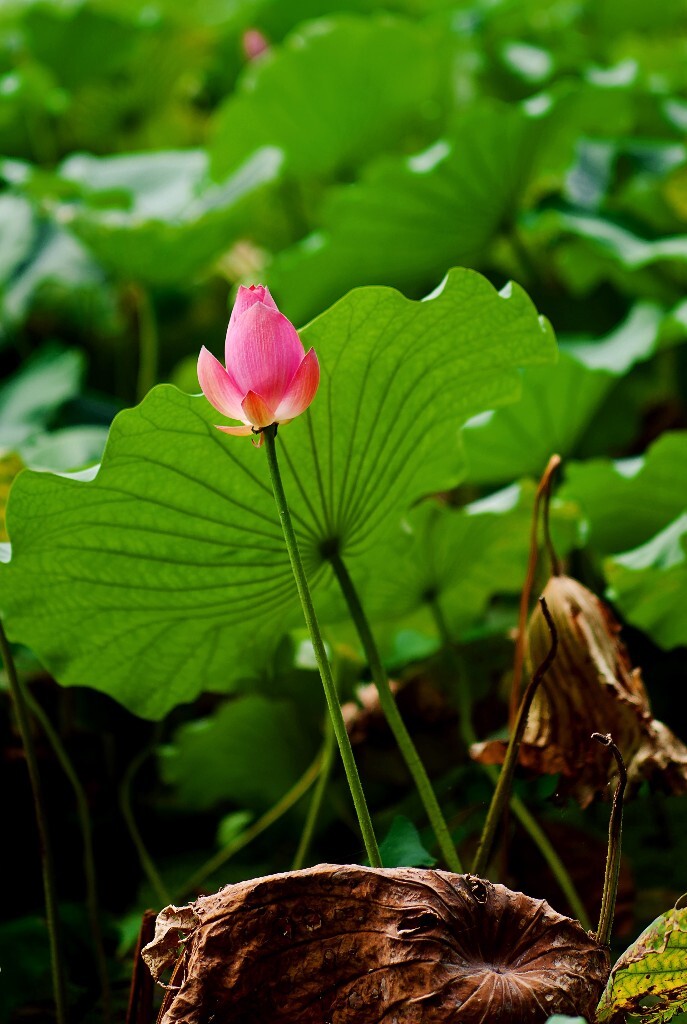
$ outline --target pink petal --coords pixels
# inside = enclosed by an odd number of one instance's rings
[[[233,378],[216,358],[203,345],[199,355],[197,369],[200,386],[206,397],[213,407],[226,416],[236,419],[244,419],[241,405],[245,392],[241,392]]]
[[[228,333],[227,354],[227,369],[244,395],[251,391],[257,392],[273,410],[282,400],[304,356],[304,350],[297,333],[290,321],[276,310],[258,301],[242,314]]]
[[[269,40],[257,29],[248,29],[243,33],[242,40],[242,47],[244,54],[248,60],[254,60],[269,49]]]
[[[252,428],[250,425],[236,426],[231,426],[215,425],[217,429],[233,436],[246,436],[252,433]]]
[[[229,333],[238,318],[253,305],[259,301],[270,308],[277,310],[277,307],[267,287],[260,285],[253,285],[249,287],[240,286],[238,290],[236,299],[232,311],[227,332],[227,344],[229,337]]]
[[[292,419],[301,414],[311,403],[318,389],[320,377],[320,370],[318,361],[315,351],[311,348],[301,362],[287,389],[283,399],[276,410],[276,418],[278,422]]]
[[[249,391],[242,404],[244,419],[248,420],[254,427],[261,428],[267,426],[275,422],[275,415],[261,396],[253,391]]]

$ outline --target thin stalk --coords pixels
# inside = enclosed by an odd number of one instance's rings
[[[618,766],[619,778],[614,794],[609,824],[609,835],[608,850],[600,915],[596,935],[599,944],[609,946],[614,917],[620,868],[622,829],[623,803],[624,792],[627,784],[627,772],[621,753],[609,734],[593,733],[592,738],[610,748]]]
[[[343,594],[366,656],[372,677],[378,693],[381,707],[417,789],[436,837],[439,848],[446,864],[450,870],[460,874],[463,870],[456,848],[425,768],[399,711],[390,686],[387,672],[384,667],[366,615],[354,584],[343,561],[338,553],[333,553],[329,560]]]
[[[591,923],[589,916],[569,873],[554,847],[536,819],[520,798],[513,793],[510,800],[510,807],[516,818],[535,844],[554,877],[574,916],[586,931],[591,931]],[[494,765],[485,766],[485,770],[495,784],[497,780],[497,771]]]
[[[277,428],[276,424],[263,429],[266,446],[267,458],[274,495],[296,584],[319,670],[332,723],[349,785],[369,863],[374,867],[381,867],[382,863],[373,827],[335,687],[331,669],[320,630],[289,509],[279,468],[276,447],[276,434]]]
[[[57,1024],[67,1024],[67,1007],[65,973],[59,930],[58,908],[52,851],[41,781],[25,696],[2,622],[0,622],[0,648],[25,754],[33,798],[40,848],[46,917],[50,943],[52,983]]]
[[[555,454],[551,456],[537,487],[534,504],[530,535],[530,547],[525,581],[521,592],[515,650],[509,714],[509,723],[513,725],[520,700],[520,689],[525,657],[525,650],[527,631],[527,620],[529,612],[529,603],[538,561],[538,539],[539,511],[543,497],[545,501],[545,541],[551,561],[551,568],[554,575],[560,574],[560,566],[550,538],[548,516],[551,482],[553,475],[562,462],[559,455]]]
[[[510,799],[510,809],[539,851],[559,886],[573,913],[587,931],[592,928],[584,905],[564,864],[550,841],[534,816],[519,797],[513,793]],[[441,639],[445,648],[452,656],[458,679],[458,695],[461,736],[467,750],[478,741],[472,724],[469,679],[461,661],[456,652],[443,613],[436,598],[429,603]],[[495,765],[479,765],[495,787],[498,779],[498,771]]]
[[[292,870],[299,870],[304,866],[312,841],[316,825],[331,775],[336,748],[336,740],[331,722],[328,717],[325,726],[324,741],[317,782],[312,795],[297,850],[292,863]]]
[[[27,703],[32,713],[40,724],[74,792],[79,823],[82,835],[84,876],[86,892],[86,904],[94,950],[94,955],[100,983],[103,1012],[103,1019],[107,1024],[112,1018],[112,1008],[111,991],[100,921],[95,860],[91,822],[88,804],[83,788],[73,765],[57,731],[42,707],[30,694],[26,692]]]
[[[137,398],[140,402],[157,382],[159,355],[159,335],[154,305],[148,290],[137,282],[131,286],[131,292],[134,298],[138,331],[139,359],[137,381]]]
[[[188,893],[194,893],[202,886],[206,879],[214,874],[232,857],[266,830],[293,807],[307,792],[321,773],[324,754],[320,753],[299,780],[263,815],[202,865],[179,889],[177,898]]]
[[[134,815],[131,797],[132,784],[140,768],[151,752],[151,747],[146,747],[130,762],[120,784],[119,797],[121,812],[128,829],[132,842],[136,849],[142,869],[157,898],[164,907],[171,903],[171,896],[143,840]]]
[[[156,914],[151,910],[146,910],[143,914],[138,938],[134,954],[132,976],[125,1024],[150,1024],[153,1015],[154,993],[155,984],[152,976],[141,956],[141,950],[154,938]]]
[[[501,770],[487,815],[472,870],[475,875],[483,875],[487,866],[499,820],[509,799],[520,747],[525,730],[529,712],[533,699],[540,684],[555,658],[557,652],[558,640],[557,632],[544,598],[540,597],[540,605],[551,635],[551,646],[545,658],[535,672],[522,698]]]

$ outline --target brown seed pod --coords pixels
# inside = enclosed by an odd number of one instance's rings
[[[633,668],[619,636],[620,627],[606,604],[587,588],[569,576],[552,576],[543,592],[560,640],[557,657],[534,698],[519,756],[520,764],[537,772],[563,775],[561,790],[572,794],[584,808],[598,795],[608,795],[608,782],[616,772],[604,749],[590,742],[592,732],[611,733],[626,763],[630,788],[647,778],[674,793],[687,793],[687,748],[665,725],[653,718],[639,668]],[[549,631],[538,607],[531,616],[528,629],[528,655],[531,663],[537,665],[550,645]],[[484,763],[502,763],[506,745],[497,741],[473,746],[471,755]]]
[[[186,971],[182,986],[162,1017],[162,1024],[360,1024],[536,1024],[556,1013],[592,1015],[609,973],[609,955],[576,922],[553,911],[548,904],[473,876],[418,869],[378,869],[323,864],[307,870],[274,875],[230,886],[191,905],[196,924],[185,936]],[[179,939],[179,914],[174,907],[171,947],[164,917],[143,957],[158,971]]]

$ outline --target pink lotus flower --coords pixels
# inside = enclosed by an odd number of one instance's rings
[[[220,430],[235,436],[258,434],[267,426],[287,423],[300,414],[310,405],[318,389],[320,372],[317,358],[313,348],[306,354],[295,328],[279,310],[266,287],[259,285],[248,288],[240,286],[231,315],[225,342],[225,367],[203,346],[198,361],[198,376],[201,389],[214,408],[227,417],[242,420],[243,426],[217,426]],[[261,435],[257,446],[263,443]]]
[[[268,39],[259,29],[249,28],[243,34],[241,42],[244,55],[247,60],[251,61],[256,59],[269,50],[270,46]]]

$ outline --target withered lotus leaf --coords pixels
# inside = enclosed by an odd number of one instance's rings
[[[562,774],[561,791],[572,794],[584,808],[598,795],[609,794],[608,785],[615,773],[615,764],[605,748],[589,740],[592,732],[611,733],[626,763],[630,790],[645,778],[676,794],[687,792],[687,747],[662,723],[653,718],[639,668],[633,668],[619,634],[620,628],[608,606],[587,588],[569,576],[552,576],[543,592],[558,634],[557,656],[534,697],[520,751],[518,763],[538,773]],[[550,645],[550,635],[538,606],[531,616],[528,632],[529,660],[532,665],[540,664]],[[474,745],[470,755],[484,763],[502,763],[507,745],[498,740]]]
[[[162,1024],[382,1024],[537,1024],[555,1013],[592,1015],[610,970],[608,954],[578,923],[553,911],[548,904],[473,876],[423,869],[381,869],[323,864],[306,870],[274,875],[226,887],[217,894],[198,899],[192,907],[196,925],[185,934],[185,973],[181,987],[162,1018]],[[142,954],[157,971],[179,939],[178,924],[172,924],[173,942],[166,936],[164,920],[155,939]]]

